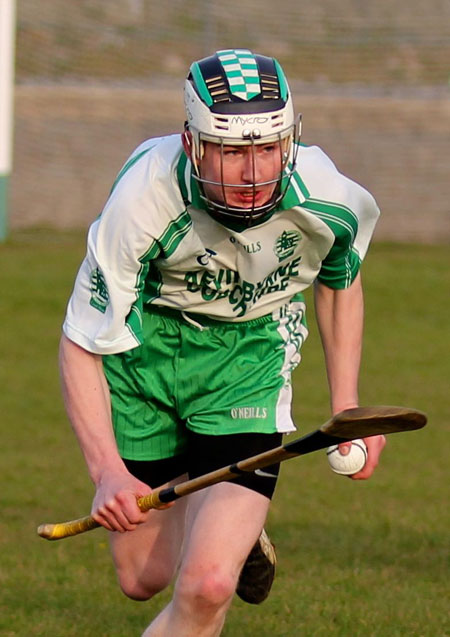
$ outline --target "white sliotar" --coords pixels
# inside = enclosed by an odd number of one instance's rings
[[[338,445],[334,445],[327,448],[327,455],[328,461],[331,468],[334,472],[340,475],[352,475],[363,469],[367,459],[367,447],[362,439],[357,439],[352,441],[352,445],[350,451],[347,455],[342,455],[339,450]]]

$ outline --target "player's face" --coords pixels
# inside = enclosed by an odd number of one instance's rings
[[[201,176],[203,180],[219,183],[217,185],[203,182],[205,194],[211,200],[231,206],[246,209],[256,208],[269,202],[275,190],[282,168],[282,155],[281,142],[276,142],[258,145],[236,146],[223,146],[210,142],[204,142],[204,152],[200,165]],[[221,183],[228,184],[235,184],[222,187]]]

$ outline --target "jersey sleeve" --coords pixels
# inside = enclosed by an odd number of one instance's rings
[[[332,201],[310,202],[308,206],[316,207],[316,214],[322,218],[333,232],[335,238],[332,248],[324,259],[318,276],[318,280],[329,287],[336,289],[341,289],[349,287],[360,270],[361,264],[367,252],[380,212],[376,202],[372,195],[362,186],[342,175],[336,171]]]
[[[170,217],[174,210],[184,210],[182,199],[174,201],[176,190],[163,183],[170,171],[170,167],[164,166],[159,171],[158,160],[148,160],[143,148],[138,155],[133,155],[128,169],[118,179],[100,217],[94,222],[89,230],[86,255],[77,274],[73,291],[68,304],[63,330],[67,337],[88,351],[102,355],[122,352],[136,347],[142,343],[141,328],[142,324],[143,290],[150,263],[162,253],[159,239],[170,224]]]

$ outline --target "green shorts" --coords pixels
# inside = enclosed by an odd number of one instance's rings
[[[290,303],[274,313],[251,321],[236,323],[216,321],[205,317],[152,306],[143,315],[144,344],[127,352],[103,357],[105,373],[110,387],[114,430],[120,454],[129,460],[157,460],[179,455],[186,451],[187,439],[186,428],[200,434],[217,436],[239,433],[282,433],[295,430],[291,415],[291,373],[300,360],[300,347],[307,334],[303,297],[296,296]]]

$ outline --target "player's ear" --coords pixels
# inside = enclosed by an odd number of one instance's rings
[[[189,159],[192,160],[192,134],[188,129],[186,126],[185,129],[183,133],[182,134],[182,142],[184,150]]]

